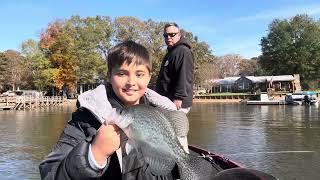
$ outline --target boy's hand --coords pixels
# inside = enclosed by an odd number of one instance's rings
[[[91,146],[92,150],[92,152],[96,161],[99,165],[101,165],[105,162],[107,158],[113,154],[118,148],[119,150],[120,142],[120,129],[115,125],[106,125],[103,123],[99,129],[93,141]]]

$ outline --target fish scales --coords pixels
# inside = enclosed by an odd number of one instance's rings
[[[159,108],[143,105],[137,105],[124,108],[120,115],[122,121],[132,122],[128,126],[126,133],[129,138],[133,140],[137,147],[141,148],[143,152],[149,152],[147,155],[151,163],[157,160],[162,160],[171,159],[178,164],[181,177],[184,180],[209,180],[216,172],[212,172],[213,169],[211,164],[203,159],[185,152],[179,142],[172,124],[165,114]],[[176,111],[169,112],[167,110],[165,113],[175,113]],[[158,167],[154,166],[155,171]]]
[[[174,130],[170,122],[162,113],[158,108],[148,106],[140,105],[132,106],[123,110],[121,114],[121,118],[128,119],[128,121],[133,121],[129,128],[129,132],[136,133],[128,136],[136,136],[134,137],[130,137],[136,140],[142,141],[142,143],[146,143],[154,148],[159,148],[165,152],[167,152],[171,155],[180,154],[180,155],[175,157],[178,159],[181,159],[181,155],[187,156],[182,147],[179,143]]]

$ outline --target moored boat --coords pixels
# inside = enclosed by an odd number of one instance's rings
[[[317,93],[315,92],[304,92],[304,97],[303,104],[308,105],[315,105],[317,106],[318,104]]]
[[[317,93],[316,92],[312,92],[308,91],[306,92],[294,93],[290,93],[285,96],[285,103],[289,105],[318,105]]]
[[[304,95],[301,93],[288,93],[290,94],[286,94],[285,99],[286,104],[291,105],[302,105],[302,102],[304,98]]]

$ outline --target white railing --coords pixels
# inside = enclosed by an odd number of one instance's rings
[[[30,109],[39,107],[44,106],[48,106],[61,104],[64,102],[64,98],[60,96],[41,96],[37,97],[31,96],[14,96],[12,97],[0,97],[0,108],[3,109],[9,108],[10,109]]]

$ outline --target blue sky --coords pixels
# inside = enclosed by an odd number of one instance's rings
[[[250,58],[261,54],[260,45],[260,39],[267,35],[268,25],[276,18],[284,19],[289,18],[302,13],[308,14],[316,20],[320,18],[320,0],[243,0],[239,1],[231,0],[182,0],[184,1],[163,0],[63,0],[0,0],[0,17],[1,21],[0,32],[0,51],[4,51],[8,49],[14,49],[18,50],[21,43],[28,39],[39,40],[39,35],[42,29],[45,29],[48,23],[56,19],[66,19],[73,15],[79,15],[83,17],[100,15],[109,16],[113,18],[120,16],[132,16],[144,20],[151,19],[155,21],[172,21],[176,22],[183,28],[194,33],[202,41],[207,42],[215,55],[219,56],[227,54],[238,54],[245,58]]]

